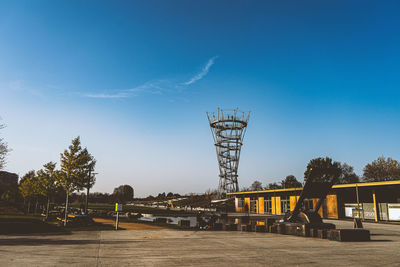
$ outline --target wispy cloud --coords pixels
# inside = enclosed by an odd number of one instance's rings
[[[158,80],[156,81],[152,81],[133,88],[120,90],[115,92],[116,93],[92,93],[84,94],[83,96],[91,98],[108,99],[116,99],[127,98],[139,95],[141,93],[158,94],[162,94],[166,87],[166,83],[167,81],[162,80]]]
[[[85,94],[84,96],[91,98],[97,98],[108,99],[125,98],[129,97],[130,95],[126,93],[120,92],[113,94],[106,94],[102,93],[96,94]]]
[[[200,72],[194,76],[188,81],[182,84],[186,85],[190,85],[196,82],[197,81],[202,79],[209,71],[212,65],[214,65],[215,60],[217,57],[218,56],[213,56],[215,57],[210,58],[207,63],[202,69],[201,72]]]
[[[194,76],[189,80],[185,82],[178,82],[170,80],[156,80],[147,82],[139,86],[132,88],[114,91],[114,93],[90,93],[84,94],[82,95],[89,98],[108,99],[119,99],[132,97],[136,96],[140,94],[152,94],[156,95],[169,94],[178,94],[184,90],[187,87],[191,85],[200,80],[206,76],[210,69],[214,64],[217,57],[216,55],[208,60],[205,66],[201,70],[201,71]]]
[[[168,87],[171,87],[171,82],[167,80],[157,80],[153,81],[147,82],[139,86],[125,90],[125,92],[131,92],[135,93],[144,92],[152,94],[161,94],[166,91]]]

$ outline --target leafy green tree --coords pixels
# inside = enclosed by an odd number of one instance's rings
[[[34,170],[31,170],[23,176],[20,182],[19,187],[20,192],[25,201],[28,200],[27,214],[28,213],[29,215],[30,211],[31,201],[38,191],[38,187],[37,178]]]
[[[390,157],[386,158],[382,156],[375,160],[371,163],[367,164],[364,169],[363,180],[367,182],[380,181],[385,181],[400,180],[400,164],[398,161],[391,158]]]
[[[94,185],[96,181],[94,170],[96,164],[96,160],[94,158],[88,151],[85,147],[81,153],[79,159],[80,160],[79,164],[80,168],[79,173],[79,178],[78,183],[79,187],[84,188],[86,189],[85,208],[85,213],[87,213],[88,203],[89,192],[90,190]]]
[[[21,199],[20,198],[21,196],[19,192],[17,180],[18,179],[18,175],[16,174],[5,172],[0,171],[0,178],[10,178],[12,179],[15,178],[15,183],[10,181],[10,179],[8,182],[2,181],[0,180],[0,190],[1,200],[8,202],[16,202]]]
[[[46,219],[48,219],[49,206],[51,197],[55,192],[57,188],[56,180],[57,172],[55,169],[56,165],[57,164],[53,162],[49,162],[42,166],[45,168],[40,170],[37,173],[37,174],[39,181],[39,193],[47,198]]]
[[[330,182],[337,183],[339,178],[342,173],[341,166],[339,162],[333,162],[331,158],[328,157],[324,158],[321,157],[313,159],[308,163],[307,168],[304,174],[304,178],[307,183],[307,181],[320,182]]]
[[[210,189],[206,190],[206,191],[204,195],[207,200],[214,200],[218,198],[218,190],[216,189]],[[174,194],[172,193],[171,192],[169,193],[167,195],[168,198],[170,194],[171,193],[171,196],[170,195],[171,198],[175,196],[176,198],[180,197],[180,195],[178,194]]]
[[[250,187],[250,191],[259,191],[263,190],[263,187],[261,182],[256,180],[257,181],[254,181]]]
[[[278,184],[275,182],[273,183],[269,183],[265,188],[265,189],[270,190],[281,189],[282,187]]]
[[[4,171],[0,171],[0,195],[2,199],[8,202],[15,202],[20,199],[20,196],[18,188],[18,176],[17,174]]]
[[[80,184],[80,180],[82,176],[82,149],[79,135],[78,137],[72,140],[72,144],[62,153],[60,154],[61,160],[60,158],[61,166],[61,171],[57,173],[56,178],[56,183],[62,187],[66,193],[65,214],[64,227],[67,223],[68,209],[68,202],[70,194],[77,190],[81,190]]]
[[[131,186],[127,185],[122,185],[114,189],[113,194],[115,201],[125,203],[133,200],[134,192],[133,188]],[[164,196],[165,198],[165,194],[164,192]]]
[[[10,150],[9,149],[7,144],[4,140],[4,139],[0,137],[0,169],[1,171],[4,167],[6,163],[6,157]],[[4,124],[0,124],[0,129],[3,129],[5,127]]]
[[[281,181],[281,184],[283,188],[295,188],[302,187],[302,183],[298,181],[294,175],[287,175],[285,179]]]
[[[168,199],[166,198],[166,194],[164,191],[163,193],[159,193],[156,198],[158,200],[164,200]],[[122,186],[119,187],[114,189],[113,195],[117,195],[118,194],[118,190],[119,192],[120,190],[119,188]]]
[[[10,202],[13,200],[15,200],[15,195],[17,195],[13,192],[14,191],[10,189],[8,190],[1,195],[1,200],[5,201]]]
[[[344,163],[340,165],[341,170],[341,174],[338,180],[338,183],[341,184],[357,183],[360,182],[359,176],[358,175],[354,173],[354,168],[346,163]]]

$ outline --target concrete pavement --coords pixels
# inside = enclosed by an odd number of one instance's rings
[[[93,266],[267,266],[279,266],[283,265],[294,266],[400,266],[400,225],[393,225],[364,223],[365,228],[370,229],[372,241],[368,242],[355,242],[343,243],[320,239],[298,237],[264,233],[209,231],[180,231],[168,229],[150,230],[103,231],[87,232],[75,232],[69,235],[14,235],[0,236],[0,266],[52,266],[56,265]],[[352,228],[352,222],[330,221],[337,224],[338,228]]]

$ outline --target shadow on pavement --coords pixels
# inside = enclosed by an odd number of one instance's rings
[[[0,239],[0,246],[30,246],[53,245],[74,245],[95,244],[99,244],[99,240],[85,239],[76,240],[72,239],[71,240],[65,239],[66,240],[52,239],[45,239],[25,238],[10,238],[6,239]],[[101,244],[118,244],[133,243],[136,241],[101,241]]]

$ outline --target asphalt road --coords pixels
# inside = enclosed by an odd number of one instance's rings
[[[395,225],[364,223],[365,228],[370,229],[372,241],[368,242],[336,242],[322,239],[306,238],[266,233],[194,231],[180,231],[167,229],[109,231],[75,232],[69,235],[0,235],[0,266],[62,266],[66,265],[81,266],[268,266],[400,266],[400,225]],[[352,222],[330,221],[336,223],[339,228],[352,228]]]

